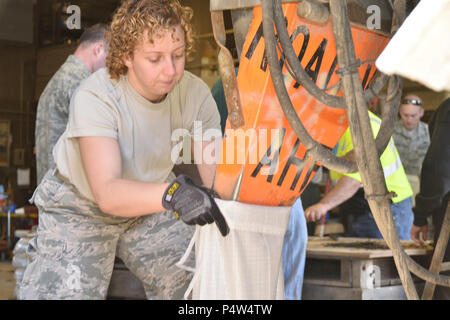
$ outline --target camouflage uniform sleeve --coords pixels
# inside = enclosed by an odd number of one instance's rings
[[[55,166],[52,151],[59,138],[65,131],[68,120],[70,99],[72,95],[83,79],[87,78],[90,74],[89,70],[81,63],[74,63],[70,57],[67,60],[55,74],[46,87],[39,100],[38,110],[36,120],[36,124],[35,137],[37,153],[36,157],[37,167],[37,181],[39,183],[47,171]]]
[[[423,162],[428,149],[430,144],[430,138],[428,130],[428,125],[424,123],[421,123],[421,135],[420,139],[421,143],[417,149],[417,155],[418,161],[417,159],[418,167],[418,173],[420,173],[422,165]]]
[[[52,151],[57,141],[65,130],[68,118],[68,111],[70,99],[69,91],[65,87],[64,74],[59,73],[51,81],[48,86],[40,97],[36,122],[36,130],[37,166],[38,184],[47,171],[55,166]]]
[[[52,103],[52,96],[48,93],[52,90],[45,90],[39,99],[37,110],[35,129],[36,162],[37,178],[37,183],[39,184],[49,168],[49,162],[48,158],[49,150],[49,107]]]
[[[67,124],[68,118],[68,112],[70,100],[70,90],[67,88],[63,88],[64,84],[60,83],[58,90],[55,94],[55,99],[53,105],[52,111],[49,115],[50,119],[49,132],[49,151],[47,155],[48,159],[48,163],[54,166],[55,164],[53,159],[53,155],[52,151],[58,140],[65,130]]]

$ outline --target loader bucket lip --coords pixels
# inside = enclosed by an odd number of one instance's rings
[[[262,24],[262,8],[258,6],[253,9],[253,20],[243,46],[237,80],[245,125],[240,128],[241,132],[232,128],[230,121],[227,122],[220,159],[215,176],[215,189],[223,199],[261,205],[278,206],[291,206],[311,181],[321,165],[301,138],[296,135],[285,116],[277,98],[264,55],[265,48]],[[331,88],[328,93],[335,96],[340,96],[338,80],[334,39],[330,20],[324,25],[313,23],[300,18],[296,14],[296,4],[284,4],[284,14],[289,21],[288,30],[292,37],[292,43],[302,65],[319,88]],[[298,117],[311,137],[325,148],[331,150],[348,127],[345,109],[334,108],[316,100],[285,70],[282,79],[286,86]],[[363,87],[367,87],[375,73],[374,62],[377,56],[387,43],[390,37],[353,25],[352,32],[357,44],[355,48],[358,58],[365,63],[358,69]]]
[[[393,12],[388,0],[347,0],[349,20],[352,24],[374,32],[386,35],[390,35],[391,33],[392,20]],[[225,1],[221,0],[210,0],[210,11],[236,10],[249,8],[261,5],[260,0],[229,0]],[[374,5],[380,9],[380,23],[381,21],[380,29],[371,29],[367,27],[367,21],[374,12],[368,8]],[[288,3],[299,2],[299,0],[281,0],[282,3]]]

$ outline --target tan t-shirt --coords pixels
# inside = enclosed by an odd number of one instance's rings
[[[83,82],[74,94],[71,100],[68,124],[66,130],[57,143],[53,151],[55,162],[60,174],[76,187],[81,194],[91,200],[95,201],[87,180],[81,159],[77,137],[88,136],[102,136],[117,139],[120,149],[122,160],[122,179],[159,183],[165,182],[174,165],[171,158],[172,147],[177,143],[172,141],[172,132],[176,129],[182,128],[188,130],[193,136],[194,128],[194,121],[201,121],[203,132],[208,129],[220,129],[220,117],[214,100],[207,85],[198,77],[186,71],[179,82],[161,103],[152,103],[137,93],[129,83],[126,76],[122,76],[118,81],[111,79],[106,69],[100,69]]]

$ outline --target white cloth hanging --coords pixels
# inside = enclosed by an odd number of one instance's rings
[[[376,61],[376,67],[382,72],[389,75],[397,74],[421,83],[435,91],[450,90],[450,41],[448,41],[448,32],[450,29],[450,0],[422,0],[418,4],[406,19]]]
[[[253,300],[284,299],[284,282],[281,256],[284,236],[288,225],[291,207],[274,207],[253,205],[216,199],[217,204],[225,217],[230,228],[230,232],[226,237],[222,237],[215,224],[211,224],[197,227],[190,245],[185,255],[178,264],[179,267],[195,272],[193,279],[186,293],[185,298],[192,292],[192,299],[197,300],[209,299],[222,300],[231,300],[236,299]],[[183,266],[195,242],[196,269]]]

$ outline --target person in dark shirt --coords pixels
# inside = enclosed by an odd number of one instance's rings
[[[412,240],[420,244],[424,244],[421,238],[426,240],[427,228],[428,230],[427,217],[432,216],[435,233],[434,238],[435,244],[440,233],[450,195],[450,145],[449,141],[450,133],[450,98],[448,98],[437,109],[429,123],[429,127],[431,139],[431,143],[424,160],[421,173],[420,192],[416,197],[416,206],[414,210],[414,222],[410,232]],[[440,299],[450,299],[450,288],[446,287],[436,286],[435,298]],[[447,246],[444,257],[444,261],[450,261],[450,246]]]

